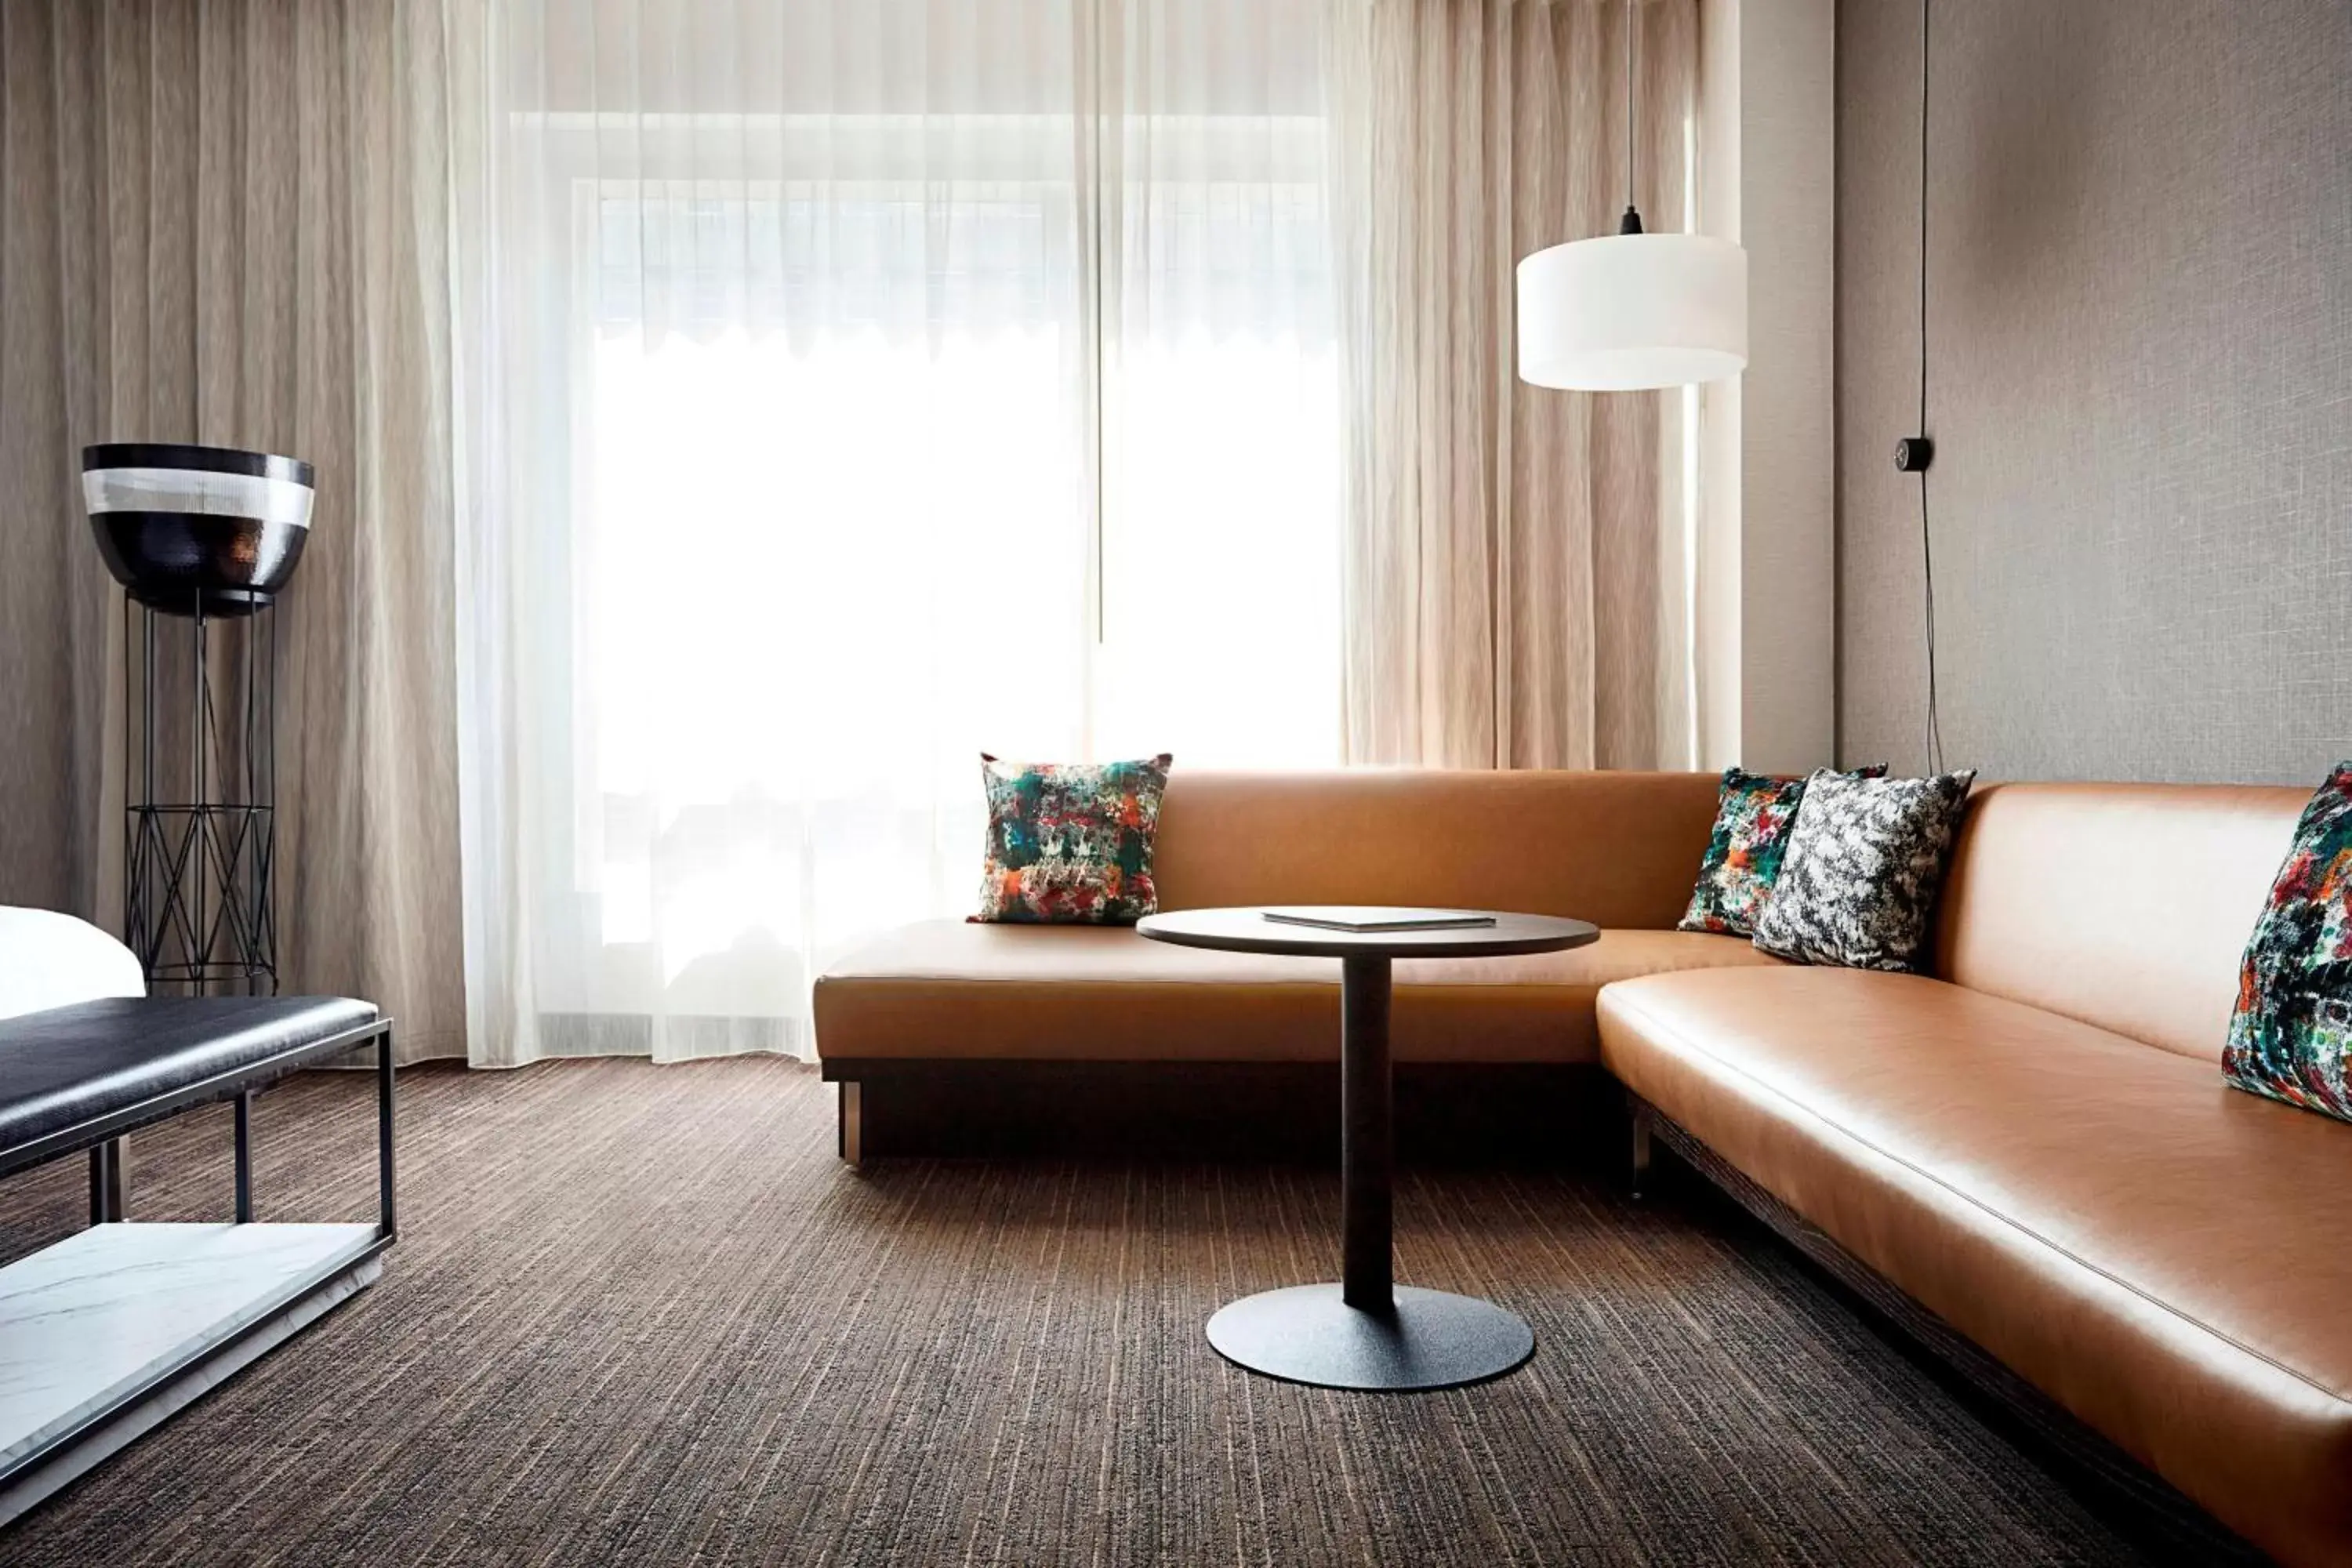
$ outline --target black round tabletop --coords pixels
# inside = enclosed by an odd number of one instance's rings
[[[1393,958],[1503,956],[1558,951],[1589,944],[1598,940],[1599,928],[1584,921],[1539,915],[1479,910],[1428,910],[1429,915],[1486,916],[1495,923],[1471,927],[1354,931],[1287,923],[1265,918],[1268,910],[1286,910],[1288,905],[1181,910],[1145,916],[1137,926],[1138,934],[1155,941],[1207,949],[1320,957],[1383,956]],[[1311,912],[1321,916],[1347,911],[1317,905]]]

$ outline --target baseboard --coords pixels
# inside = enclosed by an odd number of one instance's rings
[[[907,1157],[1043,1157],[1264,1160],[1336,1164],[1339,1148],[1339,1083],[1338,1064],[825,1059],[823,1075],[844,1085],[843,1156],[855,1163]],[[1622,1131],[1613,1082],[1591,1064],[1401,1064],[1395,1069],[1397,1155],[1401,1162],[1428,1165],[1599,1165],[1616,1157]]]

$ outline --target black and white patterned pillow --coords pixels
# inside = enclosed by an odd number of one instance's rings
[[[1801,962],[1900,972],[1916,969],[1927,942],[1936,900],[1974,775],[1973,770],[1923,779],[1866,779],[1822,769],[1809,778],[1777,880],[1756,922],[1752,942],[1761,951]]]

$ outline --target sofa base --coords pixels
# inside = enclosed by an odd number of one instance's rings
[[[1251,1160],[1336,1164],[1339,1150],[1339,1086],[1338,1063],[1195,1063],[826,1058],[822,1075],[840,1084],[840,1154],[853,1165],[898,1157],[1045,1157]],[[1399,1064],[1395,1068],[1396,1151],[1401,1161],[1437,1165],[1599,1165],[1614,1158],[1621,1121],[1612,1081],[1592,1064]]]
[[[2182,1493],[1918,1302],[1655,1108],[1630,1094],[1636,1191],[1651,1179],[1650,1160],[1654,1148],[1665,1150],[1787,1241],[1841,1287],[1985,1401],[2069,1483],[2091,1493],[2112,1528],[2184,1560],[2210,1563],[2265,1563],[2271,1560]]]

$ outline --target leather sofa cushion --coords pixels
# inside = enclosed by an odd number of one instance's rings
[[[336,996],[111,998],[71,1005],[0,1021],[0,1154],[89,1120],[110,1114],[361,1026],[379,1016],[373,1005]]]
[[[1875,1269],[2256,1542],[2287,1560],[2337,1560],[2352,1532],[2352,1128],[2226,1089],[2212,1065],[2026,1005],[1919,976],[1796,969],[1674,974],[1614,985],[1598,1004],[1603,1063],[1631,1088]]]
[[[2010,783],[1978,789],[1947,873],[1934,973],[1961,985],[2053,1011],[2218,1065],[2237,994],[2240,961],[2311,792],[2293,787]]]
[[[1606,929],[1672,930],[1685,910],[1710,837],[1719,788],[1716,774],[1692,773],[1519,772],[1364,769],[1315,773],[1247,773],[1188,771],[1179,762],[1163,797],[1154,861],[1160,908],[1166,910],[1272,904],[1357,904],[1463,907],[1578,917]]]
[[[1298,1061],[1338,1058],[1339,964],[1328,960],[1203,951],[1148,941],[1128,928],[1018,927],[937,921],[903,929],[834,964],[815,985],[816,1035],[824,1058]],[[1517,958],[1399,961],[1394,971],[1391,1046],[1398,1059],[1441,1062],[1591,1062],[1595,1057],[1593,999],[1600,985],[1630,975],[1709,965],[1779,966],[1742,939],[1660,931],[1605,931],[1596,943],[1569,952]]]

